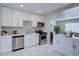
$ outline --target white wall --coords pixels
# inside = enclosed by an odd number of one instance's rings
[[[50,32],[52,31],[51,28],[51,24],[54,25],[55,25],[56,21],[55,21],[53,16],[51,15],[46,15],[45,17],[44,15],[45,24],[44,31],[47,32],[47,42],[50,43]]]

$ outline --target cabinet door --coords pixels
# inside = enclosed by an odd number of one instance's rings
[[[30,38],[29,35],[26,35],[24,39],[24,45],[25,47],[29,47],[30,45],[30,41],[29,43]]]
[[[22,27],[23,25],[23,17],[21,11],[13,10],[13,15],[12,26],[13,26],[20,27],[18,26]]]
[[[2,10],[2,26],[11,26],[12,22],[13,18],[12,20],[12,9],[3,7]]]
[[[28,14],[24,12],[22,12],[23,20],[25,21],[29,21],[29,14]]]
[[[68,38],[66,38],[65,41],[65,46],[64,44],[65,48],[65,55],[69,56],[73,56],[74,55],[73,50],[73,46],[72,48],[73,44],[72,39]]]
[[[17,15],[17,10],[13,9],[13,15],[12,26],[17,26],[17,19],[18,13]]]
[[[37,21],[32,21],[32,27],[37,27]]]
[[[37,27],[37,20],[38,20],[36,16],[37,15],[30,15],[29,18],[30,21],[32,21],[32,27]]]
[[[58,46],[58,52],[60,52],[60,53],[64,54],[65,45],[64,44],[64,37],[59,36],[61,37],[58,38],[59,41]]]
[[[77,39],[73,39],[75,40],[74,44],[75,43],[74,55],[77,56],[79,56],[79,40]]]
[[[22,12],[21,11],[17,11],[17,26],[18,26],[22,27],[23,25],[23,19]]]
[[[29,34],[31,35],[26,35],[24,41],[25,39],[24,43],[25,41],[25,47],[28,47],[36,45],[39,43],[39,35],[33,34]]]
[[[39,42],[39,35],[35,34],[33,35],[32,33],[31,37],[31,41],[29,42],[33,45],[37,45]]]
[[[12,51],[12,37],[10,36],[4,36],[6,37],[2,37],[1,40],[1,53],[3,53],[7,52]]]
[[[53,42],[53,49],[57,51],[58,51],[58,42],[59,44],[58,37],[57,39],[54,35]]]
[[[40,22],[44,22],[43,16],[35,16],[37,17],[37,21]]]

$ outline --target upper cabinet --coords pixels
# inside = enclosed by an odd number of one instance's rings
[[[37,23],[39,22],[43,22],[43,17],[42,16],[30,14],[29,19],[29,21],[32,21],[32,27],[37,27]]]
[[[21,11],[13,10],[13,18],[12,23],[13,21],[12,26],[16,26],[21,27],[23,26],[23,19],[22,12]]]
[[[17,21],[18,19],[17,15],[18,17],[17,10],[14,9],[13,12],[12,17],[13,21],[12,19],[12,25],[10,26],[17,26]]]
[[[31,21],[32,23],[32,27],[37,27],[37,22],[38,18],[37,15],[29,14],[24,12],[22,13],[23,17],[23,21]]]
[[[37,27],[37,22],[43,22],[43,16],[33,14],[29,13],[28,13],[14,9],[3,7],[2,8],[2,26],[6,26],[19,27],[23,27],[23,21],[32,21],[32,27]]]
[[[29,19],[29,14],[24,12],[22,12],[22,16],[24,21],[28,21]]]
[[[13,16],[12,13],[13,13],[12,10],[13,9],[3,7],[2,10],[2,26],[11,26],[13,18],[12,20],[12,17]]]
[[[32,23],[32,27],[37,27],[37,21],[33,21]]]
[[[2,10],[2,26],[21,26],[19,27],[23,26],[23,22],[22,19],[23,21],[22,13],[21,12],[14,9],[10,9],[10,8],[3,7]]]
[[[29,18],[30,21],[32,21],[32,27],[37,27],[37,25],[38,17],[35,15],[30,15]]]

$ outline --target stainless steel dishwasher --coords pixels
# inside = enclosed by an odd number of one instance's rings
[[[12,51],[16,51],[22,49],[24,49],[24,35],[20,35],[16,36],[11,37],[13,38],[12,41]]]

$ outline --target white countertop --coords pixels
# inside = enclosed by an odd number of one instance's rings
[[[14,36],[25,35],[23,36],[27,35],[30,35],[39,34],[37,33],[29,33],[25,34],[6,34],[2,36],[0,36],[0,38],[3,37],[10,36]]]
[[[73,39],[79,39],[79,37],[72,36]]]
[[[61,34],[55,34],[56,36],[65,37],[67,37],[65,35]],[[68,37],[66,38],[75,39],[79,39],[79,37],[71,36],[73,37]]]

